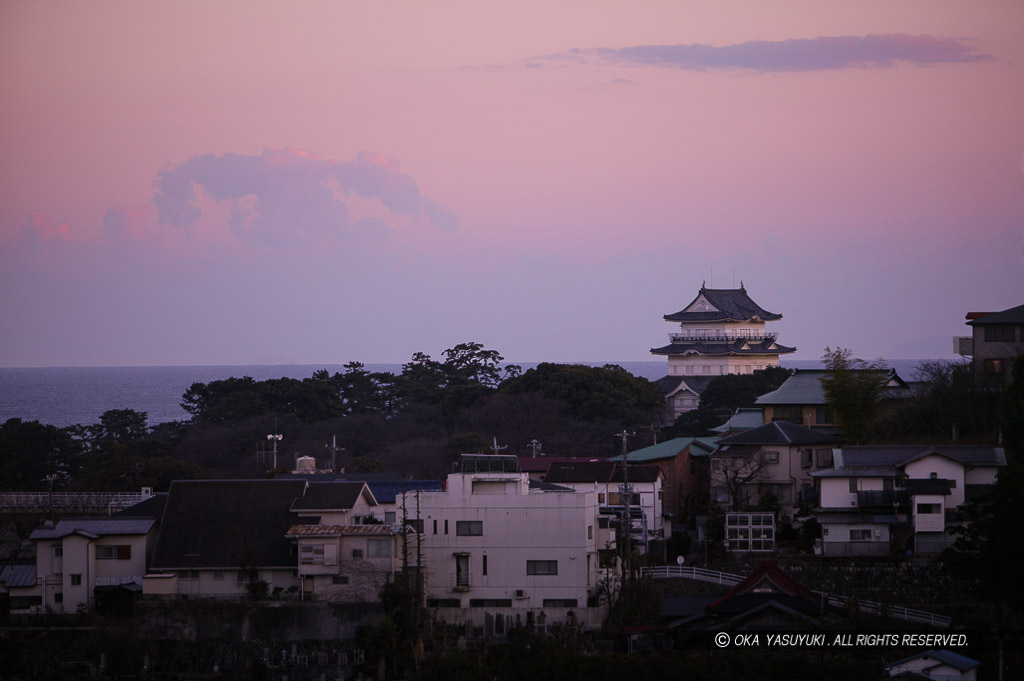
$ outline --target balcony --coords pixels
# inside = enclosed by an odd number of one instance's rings
[[[669,334],[670,342],[733,342],[737,340],[744,340],[752,342],[761,342],[769,340],[775,340],[777,337],[777,333],[771,332],[760,332],[756,334],[729,333],[723,334],[670,333]]]
[[[467,592],[471,590],[471,584],[470,575],[467,573],[456,573],[451,575],[452,579],[452,587],[454,592]]]
[[[880,490],[862,490],[857,492],[857,504],[859,508],[879,508],[892,509],[895,504],[907,509],[908,499],[906,491]]]

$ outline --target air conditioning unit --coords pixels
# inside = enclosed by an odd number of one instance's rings
[[[528,595],[525,590],[521,589],[516,589],[514,592],[514,598],[517,600],[523,600],[528,598]]]

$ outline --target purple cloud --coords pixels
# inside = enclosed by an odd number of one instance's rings
[[[180,226],[193,225],[203,213],[197,202],[199,187],[214,201],[228,203],[231,208],[229,222],[235,233],[270,245],[281,246],[296,238],[319,238],[364,232],[374,227],[384,236],[393,231],[381,220],[360,223],[357,230],[351,223],[346,197],[353,195],[378,201],[391,212],[424,217],[438,228],[451,229],[455,227],[455,215],[422,196],[414,179],[401,171],[398,160],[376,153],[360,152],[354,160],[347,162],[328,160],[299,149],[288,148],[283,150],[265,149],[260,155],[206,154],[163,168],[155,178],[153,203],[157,207],[159,223]]]
[[[553,55],[549,58],[582,61],[588,56],[594,56],[607,63],[622,65],[656,66],[701,71],[717,69],[742,69],[760,72],[790,72],[832,70],[848,68],[887,68],[902,63],[924,66],[951,63],[992,62],[996,59],[959,40],[922,35],[887,34],[881,35],[820,37],[779,41],[753,41],[720,47],[702,44],[644,45],[615,48],[572,49],[565,53]]]

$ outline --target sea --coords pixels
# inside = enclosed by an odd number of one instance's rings
[[[149,425],[189,419],[189,415],[181,407],[182,395],[194,383],[207,383],[228,378],[249,376],[257,380],[287,377],[298,379],[307,378],[323,368],[331,373],[344,372],[344,364],[329,365],[240,365],[204,366],[79,367],[0,368],[0,424],[13,417],[62,427],[97,423],[101,414],[110,409],[130,409],[147,413]],[[666,376],[666,361],[578,362],[590,366],[617,364],[637,376],[653,380]],[[921,360],[892,360],[887,364],[907,380],[915,379],[915,368]],[[822,367],[819,360],[784,360],[781,365],[788,368],[808,369]],[[402,364],[366,364],[366,371],[400,373]],[[537,363],[516,363],[526,371]]]

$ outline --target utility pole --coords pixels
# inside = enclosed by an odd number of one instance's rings
[[[279,434],[269,434],[266,439],[273,441],[273,468],[276,469],[277,467],[277,443],[283,439],[283,435]]]
[[[542,446],[540,442],[533,438],[527,445],[532,453],[532,458],[536,458],[541,450]]]
[[[623,552],[624,581],[628,579],[631,573],[632,533],[631,501],[632,489],[629,483],[628,470],[628,438],[635,434],[625,430],[615,435],[622,438],[623,483],[620,487],[620,497],[624,498],[624,509],[622,525],[625,529]]]

